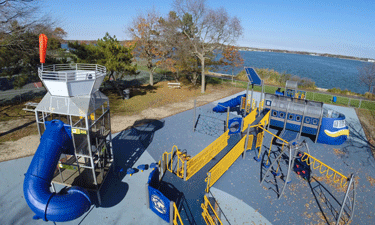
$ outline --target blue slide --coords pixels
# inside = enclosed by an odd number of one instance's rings
[[[225,112],[227,111],[227,107],[235,107],[241,104],[241,98],[246,96],[246,94],[242,94],[244,95],[240,95],[234,98],[222,103],[218,103],[218,105],[213,108],[213,111],[218,112]]]
[[[23,188],[25,198],[27,203],[35,214],[34,219],[42,219],[46,221],[50,221],[61,222],[73,220],[79,217],[89,210],[91,202],[88,192],[84,188],[78,187],[72,187],[68,189],[63,189],[58,193],[54,193],[50,191],[51,182],[61,154],[72,150],[73,146],[71,138],[70,127],[65,125],[61,120],[54,120],[46,122],[46,130],[42,135],[40,144],[33,158],[25,176]]]

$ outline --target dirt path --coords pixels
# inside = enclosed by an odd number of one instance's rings
[[[133,125],[135,121],[145,119],[159,119],[173,115],[194,108],[194,99],[190,99],[187,101],[169,104],[161,107],[144,110],[139,114],[131,116],[113,116],[111,119],[111,123],[112,133],[119,132]],[[39,135],[31,135],[12,142],[5,142],[0,145],[0,162],[14,159],[29,156],[34,154],[39,144]],[[242,90],[241,89],[233,88],[228,90],[216,91],[215,93],[199,96],[197,99],[197,105],[199,106],[234,94]],[[0,123],[0,132],[5,132],[10,130],[20,124],[25,123],[26,120],[22,119],[18,120],[14,120],[7,122]]]

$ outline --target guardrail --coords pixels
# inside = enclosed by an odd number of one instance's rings
[[[183,223],[181,217],[177,208],[176,204],[173,201],[173,219],[172,221],[173,225],[183,225]]]
[[[215,225],[219,224],[221,225],[223,224],[218,215],[214,209],[209,201],[209,200],[205,194],[204,197],[204,203],[201,204],[201,208],[203,209],[202,216],[204,219],[206,223],[206,224],[211,225]]]
[[[188,159],[186,155],[178,150],[178,148],[175,144],[172,148],[171,152],[167,152],[163,153],[162,157],[164,165],[165,168],[163,172],[166,170],[170,171],[172,173],[176,173],[176,175],[182,178],[183,178],[183,170],[185,165],[185,161]],[[173,159],[176,154],[177,160],[176,164],[174,167]]]
[[[55,64],[53,65],[49,65],[42,68],[38,68],[38,74],[41,79],[51,80],[70,81],[78,80],[95,79],[101,77],[106,76],[106,67],[96,64]],[[89,71],[95,72],[93,74],[87,72]]]
[[[230,151],[230,152],[226,154],[224,158],[223,158],[209,171],[208,176],[205,181],[207,182],[207,185],[206,192],[208,192],[210,187],[212,187],[219,179],[230,167],[244,151],[245,149],[245,141],[247,137],[248,136],[244,136]]]
[[[226,147],[228,143],[227,144],[229,130],[228,130],[224,133],[218,138],[208,146],[190,160],[187,163],[187,173],[186,180],[190,179],[193,175],[206,165],[209,162],[220,152]]]

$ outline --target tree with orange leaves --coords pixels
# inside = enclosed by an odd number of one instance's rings
[[[128,27],[128,31],[132,38],[135,42],[136,46],[134,49],[135,56],[146,60],[146,65],[149,71],[150,75],[150,85],[153,85],[153,74],[157,66],[157,62],[163,54],[161,50],[161,46],[158,42],[159,28],[159,22],[160,15],[154,10],[150,10],[146,16],[140,14],[135,18],[133,19],[132,26]]]
[[[227,71],[231,70],[233,76],[233,72],[234,68],[243,66],[244,62],[244,60],[238,50],[235,46],[228,45],[223,51],[221,60],[224,66],[225,65],[227,67]]]

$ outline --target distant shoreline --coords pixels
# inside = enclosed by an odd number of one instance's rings
[[[350,56],[340,55],[325,53],[308,52],[304,51],[292,51],[288,50],[270,49],[257,48],[247,47],[238,47],[237,49],[240,51],[248,51],[267,52],[287,53],[294,54],[305,55],[316,56],[329,57],[333,58],[346,59],[360,61],[367,62],[371,62],[375,63],[375,59],[369,58],[358,57]]]
[[[369,58],[358,57],[350,56],[340,55],[325,53],[308,52],[304,51],[293,51],[289,50],[271,49],[260,48],[248,47],[238,47],[236,48],[240,51],[248,51],[269,52],[274,52],[283,53],[298,54],[302,55],[319,56],[335,58],[345,59],[361,61],[368,62],[374,62],[375,64],[375,59]],[[73,42],[77,41],[80,43],[92,44],[96,44],[98,40],[66,40],[61,44],[66,44],[69,42]],[[122,43],[128,42],[131,40],[126,40],[124,41],[119,41]]]

